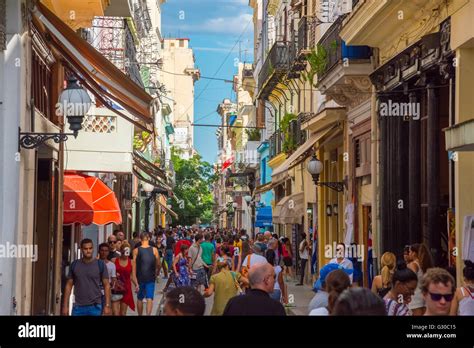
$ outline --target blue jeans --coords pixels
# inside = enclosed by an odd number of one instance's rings
[[[100,304],[89,305],[85,306],[81,306],[74,304],[73,307],[71,315],[74,316],[101,316],[102,314],[102,305]]]
[[[270,295],[271,298],[279,302],[280,302],[281,298],[281,290],[279,289],[274,289],[274,290]]]

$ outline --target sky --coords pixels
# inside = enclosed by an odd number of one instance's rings
[[[249,0],[168,0],[162,6],[162,34],[164,38],[173,37],[189,38],[196,59],[195,66],[200,69],[202,78],[195,85],[194,119],[196,124],[220,124],[220,117],[216,111],[219,104],[225,97],[235,101],[235,94],[232,89],[232,83],[207,79],[205,77],[232,80],[237,71],[238,62],[253,62],[253,33],[252,10],[248,5]],[[194,147],[205,160],[212,164],[216,161],[217,149],[216,127],[194,127]]]

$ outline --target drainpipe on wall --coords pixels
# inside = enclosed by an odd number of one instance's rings
[[[371,201],[372,207],[371,211],[372,231],[372,246],[374,274],[378,274],[378,266],[377,257],[381,249],[380,226],[380,217],[378,200],[379,196],[379,187],[378,164],[379,136],[378,125],[377,99],[375,86],[372,86],[371,107],[371,170],[372,192],[372,197]]]

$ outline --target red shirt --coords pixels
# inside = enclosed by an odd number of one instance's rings
[[[185,244],[186,245],[188,246],[188,249],[192,244],[189,240],[185,239],[181,239],[183,240],[179,240],[175,245],[174,254],[174,256],[177,256],[181,251],[181,245]]]

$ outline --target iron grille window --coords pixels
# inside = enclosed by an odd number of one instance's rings
[[[52,89],[52,73],[50,69],[37,53],[34,49],[33,51],[32,64],[32,95],[34,99],[34,104],[36,109],[44,115],[47,119],[52,120],[52,116],[51,109],[50,100]]]

